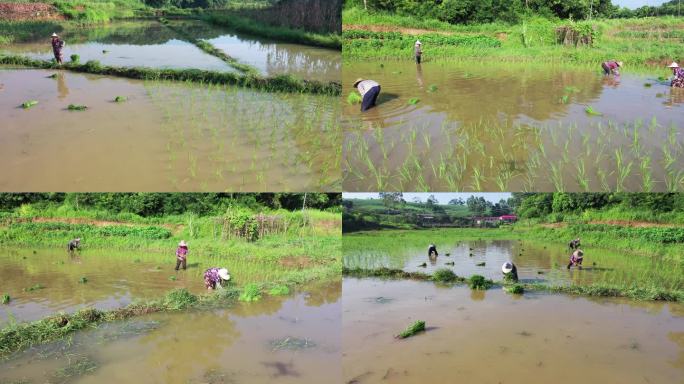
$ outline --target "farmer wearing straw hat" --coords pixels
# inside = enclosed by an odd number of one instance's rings
[[[59,38],[59,36],[55,33],[53,33],[51,37],[51,42],[55,59],[58,64],[62,64],[63,59],[62,50],[65,46],[65,42]]]
[[[417,40],[414,46],[415,58],[417,64],[421,64],[422,48],[422,43],[419,41],[421,40]]]
[[[612,74],[617,76],[621,75],[619,73],[619,68],[622,68],[624,62],[620,61],[611,60],[602,63],[602,67],[604,71],[604,75],[607,75]]]
[[[187,264],[187,260],[188,248],[187,243],[183,240],[182,239],[178,246],[176,253],[177,260],[175,270],[178,271],[182,263],[182,266],[183,270],[186,270]]]
[[[209,290],[219,289],[222,288],[221,284],[230,281],[230,276],[228,270],[225,268],[221,268],[215,267],[206,270],[204,275],[205,287]]]
[[[376,101],[381,89],[380,85],[376,81],[359,78],[355,81],[353,85],[358,91],[361,95],[363,99],[362,100],[361,111],[364,112],[376,105]]]
[[[674,77],[671,83],[671,87],[678,88],[684,88],[684,69],[680,68],[678,64],[674,62],[668,66],[668,68],[672,68]]]
[[[68,252],[73,252],[76,250],[80,249],[80,243],[81,239],[80,238],[76,238],[72,240],[67,244],[67,248]]]
[[[577,266],[580,270],[582,269],[583,255],[584,254],[582,250],[581,249],[577,249],[571,254],[569,263],[567,267],[567,269],[569,269],[573,266]]]
[[[502,265],[502,271],[504,276],[504,280],[507,281],[517,282],[518,280],[517,268],[510,260]]]

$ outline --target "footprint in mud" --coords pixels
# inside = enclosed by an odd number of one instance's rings
[[[262,362],[261,364],[267,368],[276,370],[271,376],[275,378],[282,377],[299,377],[299,372],[295,371],[292,362],[287,363],[281,362]]]

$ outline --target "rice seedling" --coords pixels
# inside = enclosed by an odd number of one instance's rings
[[[125,102],[129,99],[125,96],[117,96],[114,98],[114,102],[121,103],[121,102]]]
[[[84,276],[83,276],[79,279],[79,283],[82,284],[84,284],[88,282],[88,278]]]
[[[445,268],[441,268],[434,272],[433,277],[432,276],[433,281],[444,283],[449,283],[454,281],[457,280],[457,276],[453,273],[455,272]]]
[[[431,84],[428,88],[428,92],[434,93],[435,92],[439,89],[438,88],[435,84]]]
[[[594,110],[592,106],[587,106],[586,108],[585,106],[585,111],[588,115],[593,116],[602,116],[602,113],[598,112],[599,111]]]
[[[99,366],[97,362],[86,356],[85,356],[69,362],[67,366],[59,369],[55,373],[55,377],[62,379],[72,378],[81,376],[89,374],[95,371]]]
[[[269,295],[276,296],[282,296],[289,295],[290,293],[290,289],[285,285],[277,285],[273,287],[268,291]]]
[[[418,320],[409,326],[403,331],[397,335],[396,334],[395,338],[400,339],[404,339],[425,331],[425,321]]]
[[[414,98],[410,98],[408,101],[408,104],[411,105],[415,105],[419,103],[420,99],[415,97]]]
[[[170,310],[181,310],[189,307],[193,305],[199,301],[198,297],[192,294],[185,288],[181,288],[170,291],[163,300],[163,305]]]
[[[9,294],[5,293],[2,296],[2,298],[1,303],[5,305],[9,304],[11,300],[11,298]]]
[[[347,98],[347,103],[352,105],[361,103],[362,102],[362,98],[361,97],[358,93],[354,92],[350,92]]]
[[[486,265],[486,262],[479,262],[475,264],[476,266],[481,267]]]
[[[316,343],[307,338],[286,337],[281,339],[271,340],[269,343],[273,351],[287,350],[294,351],[302,350],[316,347]]]
[[[36,100],[30,100],[21,104],[21,107],[24,109],[29,109],[38,104],[38,101]]]
[[[70,111],[84,111],[88,109],[88,107],[84,105],[74,104],[69,104],[67,108]]]
[[[25,292],[30,292],[40,290],[45,288],[45,286],[44,286],[39,283],[37,283],[30,287],[24,289]]]
[[[80,62],[80,56],[77,54],[73,54],[70,56],[71,62],[76,64]]]
[[[468,284],[471,289],[476,290],[486,290],[492,286],[493,282],[480,275],[472,275],[468,280]]]
[[[524,293],[524,289],[523,285],[519,284],[515,284],[511,285],[503,286],[503,290],[507,292],[508,293],[515,294],[519,295]]]
[[[239,300],[247,302],[257,301],[261,299],[261,288],[258,284],[252,283],[248,283],[244,288],[242,292],[239,297]]]

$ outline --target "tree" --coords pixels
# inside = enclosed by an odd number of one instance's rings
[[[402,202],[403,200],[403,194],[400,192],[381,192],[380,194],[379,192],[379,197],[383,200],[383,204],[389,209],[391,208],[395,208],[397,204]]]
[[[474,215],[479,216],[484,216],[488,210],[492,207],[492,203],[487,201],[482,197],[471,196],[467,199],[466,204],[468,208]]]
[[[447,203],[450,205],[454,205],[461,206],[465,205],[465,201],[461,198],[454,198]]]

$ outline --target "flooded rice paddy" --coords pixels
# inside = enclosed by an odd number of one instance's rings
[[[34,347],[0,364],[0,382],[51,383],[79,382],[84,383],[154,382],[161,383],[310,383],[333,382],[341,376],[340,358],[341,354],[341,284],[337,282],[298,293],[293,297],[269,297],[255,303],[238,303],[227,309],[149,315],[127,322],[106,324],[96,329],[79,332],[69,341],[61,341]]]
[[[340,183],[341,135],[338,118],[339,102],[337,97],[259,92],[234,87],[176,83],[147,82],[55,71],[33,70],[10,70],[0,68],[0,114],[2,122],[0,145],[4,161],[0,176],[0,190],[7,191],[204,191],[208,190],[257,191],[329,190]],[[67,111],[68,104],[88,105],[87,111]],[[18,107],[29,99],[39,103],[27,110]],[[127,98],[126,102],[118,103],[113,101],[118,95]],[[55,79],[47,77],[57,72]]]
[[[579,382],[630,383],[680,383],[684,374],[684,307],[680,304],[645,303],[611,299],[599,299],[543,294],[507,295],[502,290],[474,291],[464,287],[446,288],[423,282],[344,279],[343,284],[343,382],[360,384],[377,383],[467,382],[512,384],[521,383],[574,383]],[[417,320],[425,320],[427,331],[404,340],[398,340],[393,337]]]
[[[185,69],[192,68],[216,71],[235,71],[231,66],[218,58],[206,53],[191,43],[191,39],[206,40],[240,62],[257,68],[262,75],[268,76],[287,74],[300,78],[325,81],[340,81],[341,56],[339,51],[288,43],[282,43],[250,36],[239,35],[229,30],[199,21],[172,21],[165,25],[155,21],[127,21],[115,22],[104,25],[83,27],[68,27],[60,36],[67,42],[63,52],[65,61],[69,61],[72,54],[79,54],[81,63],[96,59],[105,65],[116,66]],[[50,61],[54,57],[48,36],[37,36],[30,40],[0,47],[0,52],[8,52]]]
[[[345,235],[343,241],[345,267],[371,269],[383,267],[430,274],[438,269],[445,268],[452,270],[457,276],[468,277],[477,274],[496,281],[503,279],[501,267],[506,261],[513,261],[517,267],[519,278],[524,282],[543,282],[555,285],[605,283],[610,284],[633,284],[649,286],[653,284],[661,288],[684,289],[684,266],[654,257],[646,257],[613,250],[595,248],[588,244],[583,244],[584,262],[582,271],[576,268],[568,270],[567,266],[571,252],[566,244],[514,240],[459,240],[455,237],[450,239],[449,233],[426,232],[424,245],[403,238],[402,234]],[[434,243],[439,253],[438,257],[428,257],[427,250],[430,243]]]
[[[6,248],[0,251],[0,262],[4,266],[0,270],[1,289],[0,294],[10,294],[10,304],[0,305],[0,327],[11,319],[19,322],[37,320],[58,312],[72,313],[79,309],[86,307],[108,310],[125,306],[137,300],[150,300],[160,298],[173,288],[185,288],[196,294],[205,293],[203,274],[207,268],[221,265],[229,269],[235,278],[234,283],[241,286],[250,282],[275,281],[292,270],[275,262],[257,261],[249,257],[211,258],[206,255],[189,255],[187,270],[175,271],[175,249],[172,245],[166,253],[113,250],[109,251],[89,250],[70,254],[63,249],[52,249]],[[38,284],[41,288],[32,290]]]
[[[343,111],[344,147],[344,187],[346,191],[390,190],[488,190],[580,191],[591,190],[656,191],[684,189],[683,157],[684,143],[680,128],[684,123],[684,93],[671,89],[665,80],[646,75],[624,74],[620,77],[605,77],[598,70],[533,64],[496,64],[432,62],[421,64],[395,62],[377,63],[346,62],[344,69],[344,96],[353,91],[351,82],[359,76],[379,81],[382,88],[377,107],[362,114],[358,105],[345,104]]]

